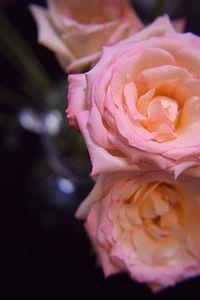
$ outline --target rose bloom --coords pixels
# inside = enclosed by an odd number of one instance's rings
[[[99,264],[101,264],[106,277],[112,274],[120,272],[126,272],[136,281],[147,283],[150,288],[155,291],[168,286],[173,285],[178,281],[200,274],[200,237],[199,233],[200,223],[200,181],[196,178],[182,175],[176,180],[162,172],[151,172],[144,174],[137,172],[124,172],[105,175],[99,175],[95,186],[91,193],[80,206],[76,214],[77,218],[86,218],[85,227],[98,256]]]
[[[136,14],[130,6],[127,0],[47,0],[48,9],[46,9],[36,5],[31,5],[30,9],[36,20],[38,25],[39,42],[53,51],[57,56],[62,66],[67,72],[82,71],[83,68],[94,64],[97,60],[100,54],[101,47],[104,45],[110,45],[119,41],[136,32],[143,27],[143,26]]]
[[[200,38],[191,33],[177,33],[166,15],[158,18],[151,24],[139,32],[123,41],[111,47],[104,47],[101,58],[94,68],[85,74],[75,74],[69,76],[69,92],[68,97],[69,103],[67,112],[70,125],[79,128],[85,139],[92,160],[92,175],[135,168],[136,163],[139,167],[160,168],[174,174],[175,178],[189,167],[199,166],[200,150],[200,51]]]

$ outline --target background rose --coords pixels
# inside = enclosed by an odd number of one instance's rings
[[[134,163],[144,167],[168,169],[177,177],[181,172],[190,167],[199,165],[200,143],[199,127],[200,123],[200,108],[199,104],[200,88],[200,58],[199,54],[200,48],[200,38],[190,33],[182,34],[176,32],[166,15],[157,19],[149,26],[115,46],[104,48],[100,61],[89,73],[69,76],[69,104],[67,112],[70,124],[80,129],[86,141],[92,161],[92,175],[96,174],[131,168]]]
[[[145,282],[155,291],[167,286],[175,284],[177,281],[200,274],[200,238],[199,234],[200,218],[200,181],[194,178],[181,176],[176,180],[167,176],[163,173],[154,173],[150,172],[145,174],[128,172],[119,174],[100,175],[93,190],[86,200],[82,203],[77,212],[77,217],[82,218],[86,218],[85,227],[88,234],[96,250],[100,264],[102,265],[105,276],[120,272],[128,272],[132,278],[140,282]]]
[[[29,6],[38,24],[39,38],[39,42],[55,52],[64,69],[68,72],[80,71],[85,67],[94,63],[100,55],[99,51],[103,45],[109,45],[115,43],[131,34],[136,32],[143,27],[135,12],[131,8],[126,0],[60,0],[47,0],[48,7],[47,9],[34,5]]]

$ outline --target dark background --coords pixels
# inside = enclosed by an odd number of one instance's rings
[[[58,190],[55,183],[57,176],[48,165],[41,137],[20,127],[18,123],[18,113],[27,104],[32,105],[30,98],[16,106],[0,102],[0,109],[8,118],[0,127],[0,178],[1,182],[0,197],[0,226],[1,230],[0,241],[0,287],[1,299],[12,299],[18,297],[22,299],[75,299],[87,297],[87,299],[103,299],[120,297],[132,299],[164,299],[184,296],[193,299],[200,297],[199,285],[200,278],[196,278],[185,281],[156,294],[152,294],[146,285],[135,283],[125,274],[121,274],[105,279],[100,268],[96,267],[94,254],[89,241],[83,227],[83,223],[74,218],[74,213],[78,205],[89,192],[91,185],[79,189],[70,197]],[[28,10],[27,6],[30,1],[20,1],[0,1],[1,9],[10,19],[40,59],[53,80],[64,75],[51,52],[36,43],[36,27],[31,15]],[[187,30],[200,35],[200,8],[199,1],[180,1],[181,5],[176,0],[176,9],[171,4],[167,6],[173,18],[187,16]],[[0,56],[1,69],[0,76],[1,86],[5,86],[12,91],[19,91],[20,73],[4,55]],[[151,19],[150,11],[135,2],[135,6],[140,16],[146,21]],[[34,1],[38,3],[44,3],[44,1]]]

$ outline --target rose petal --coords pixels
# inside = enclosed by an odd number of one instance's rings
[[[112,155],[102,147],[97,145],[91,138],[88,131],[87,126],[89,116],[89,112],[87,111],[82,111],[76,115],[77,120],[81,131],[83,135],[89,151],[92,163],[92,172],[91,174],[92,176],[100,173],[113,172],[116,170],[134,170],[138,168],[133,164],[129,164],[124,158]]]
[[[130,112],[134,119],[137,119],[142,120],[147,119],[144,116],[139,113],[136,107],[137,91],[135,84],[132,82],[131,82],[126,85],[125,85],[124,89],[124,93],[126,101],[127,106]]]
[[[150,90],[141,96],[139,98],[137,101],[137,107],[139,112],[145,116],[147,115],[147,111],[148,107],[150,101],[153,97],[155,93],[155,89],[150,89]]]
[[[68,120],[71,126],[74,127],[78,128],[78,126],[76,118],[76,113],[80,112],[86,109],[87,108],[87,104],[85,102],[85,94],[86,84],[85,75],[83,74],[78,74],[74,75],[69,75],[68,78],[69,85],[68,92],[68,107],[66,111],[67,113]]]
[[[150,89],[159,87],[161,85],[167,82],[172,81],[178,78],[181,81],[186,79],[191,78],[191,74],[185,69],[180,67],[169,65],[163,65],[165,66],[160,66],[152,68],[149,68],[141,72],[138,76],[138,81]]]
[[[193,49],[186,47],[183,48],[185,49],[179,49],[174,55],[176,61],[178,65],[185,68],[191,72],[194,76],[200,76],[200,58],[199,49]]]
[[[34,5],[30,5],[30,9],[36,20],[38,27],[38,39],[39,43],[49,48],[54,52],[58,54],[63,56],[70,61],[74,61],[75,57],[68,47],[67,47],[61,39],[56,31],[53,27],[49,18],[48,14],[44,8]]]
[[[105,175],[98,175],[96,182],[93,188],[89,194],[85,199],[79,206],[76,212],[76,218],[81,219],[85,219],[87,216],[91,207],[93,204],[94,203],[100,200],[103,195],[103,184],[105,177]]]

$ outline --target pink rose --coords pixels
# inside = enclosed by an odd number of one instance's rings
[[[133,172],[124,172],[105,175],[99,175],[95,187],[91,193],[80,206],[76,214],[78,218],[86,218],[85,227],[88,234],[96,250],[99,262],[102,266],[105,276],[120,272],[127,272],[134,280],[147,283],[152,290],[155,291],[168,286],[173,285],[178,281],[195,276],[200,274],[200,237],[199,233],[200,223],[200,183],[199,179],[194,178],[181,175],[177,181],[163,172],[150,172],[145,174]]]
[[[200,38],[191,33],[177,33],[166,15],[157,19],[150,25],[125,40],[111,47],[104,47],[101,58],[95,67],[90,71],[84,74],[69,75],[69,105],[67,111],[69,121],[71,125],[79,128],[85,139],[92,160],[92,175],[135,168],[136,163],[139,167],[159,168],[173,172],[176,177],[189,167],[199,166],[200,150],[200,61]]]
[[[138,18],[136,14],[130,6],[127,0],[47,0],[48,8],[46,9],[36,5],[31,5],[30,8],[38,24],[39,42],[55,52],[63,68],[68,72],[80,71],[89,65],[94,65],[100,55],[100,51],[103,45],[110,45],[119,41],[136,32],[143,27],[143,25]]]

